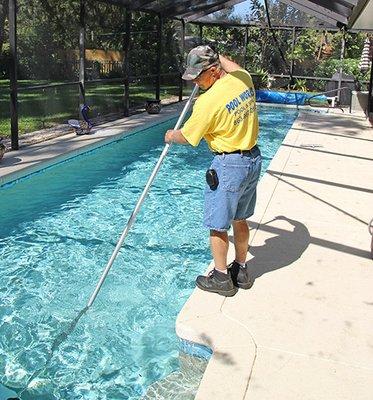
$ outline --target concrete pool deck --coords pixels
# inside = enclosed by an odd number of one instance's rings
[[[176,326],[177,334],[182,338],[209,346],[214,352],[205,372],[195,400],[251,400],[348,399],[371,400],[373,391],[373,262],[370,257],[371,237],[366,226],[373,216],[373,132],[364,118],[332,114],[322,114],[301,112],[259,184],[257,210],[250,220],[251,234],[248,268],[256,279],[253,288],[247,291],[240,290],[233,298],[225,298],[196,289],[187,302],[178,317]],[[231,243],[230,258],[234,258],[234,249]]]
[[[373,262],[370,258],[370,236],[366,226],[373,215],[373,132],[364,118],[348,115],[301,112],[259,184],[258,203],[255,215],[251,219],[251,245],[248,265],[256,279],[253,288],[247,291],[240,290],[235,297],[227,299],[195,289],[178,317],[176,325],[177,334],[182,338],[209,346],[214,352],[203,377],[196,396],[197,400],[328,399],[373,399]],[[180,112],[182,105],[164,107],[161,115],[140,114],[100,126],[94,135],[77,136],[73,133],[6,154],[0,165],[0,184],[7,183],[47,165],[63,160],[131,133],[168,120]]]

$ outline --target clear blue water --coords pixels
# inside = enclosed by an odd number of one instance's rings
[[[86,304],[149,176],[163,148],[164,131],[173,126],[176,121],[170,121],[34,174],[14,184],[0,188],[0,297],[0,382],[10,388],[24,388],[34,371],[43,367],[54,339]],[[138,399],[144,394],[148,385],[178,369],[178,340],[174,330],[175,318],[193,289],[195,276],[204,272],[210,260],[207,231],[202,227],[204,174],[212,157],[205,144],[196,149],[184,146],[172,146],[130,233],[93,307],[82,318],[67,340],[56,350],[47,369],[31,383],[21,397],[26,400],[63,399]],[[294,111],[263,107],[260,111],[261,132],[260,143],[266,168],[296,116]]]

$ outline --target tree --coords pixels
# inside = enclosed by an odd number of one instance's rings
[[[0,54],[2,53],[3,45],[5,41],[6,29],[6,22],[8,15],[9,0],[0,0]]]

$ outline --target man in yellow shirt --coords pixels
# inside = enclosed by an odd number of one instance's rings
[[[261,167],[261,158],[260,151],[256,144],[259,130],[254,88],[250,74],[237,64],[218,54],[208,46],[198,46],[190,51],[187,60],[187,67],[182,79],[192,81],[205,91],[196,101],[191,116],[180,130],[167,130],[164,140],[168,143],[189,144],[196,147],[203,137],[214,155],[210,168],[206,173],[204,224],[210,231],[210,245],[215,267],[207,276],[198,276],[196,282],[200,289],[226,296],[233,296],[239,288],[248,289],[254,284],[250,278],[245,264],[248,250],[249,230],[246,220],[253,214],[256,200],[256,187],[259,179]],[[227,231],[233,226],[235,253],[235,260],[227,266],[227,255],[229,243]]]

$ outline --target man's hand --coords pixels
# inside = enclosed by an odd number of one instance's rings
[[[225,72],[229,73],[234,72],[240,69],[242,69],[242,67],[229,59],[228,58],[221,55],[219,55],[219,60],[222,68]]]
[[[165,137],[164,139],[166,143],[173,143],[184,144],[188,144],[188,142],[184,137],[181,132],[181,130],[168,130],[165,135]]]
[[[166,135],[165,133],[165,137],[164,139],[166,143],[173,143],[173,134],[174,130],[167,130]]]

